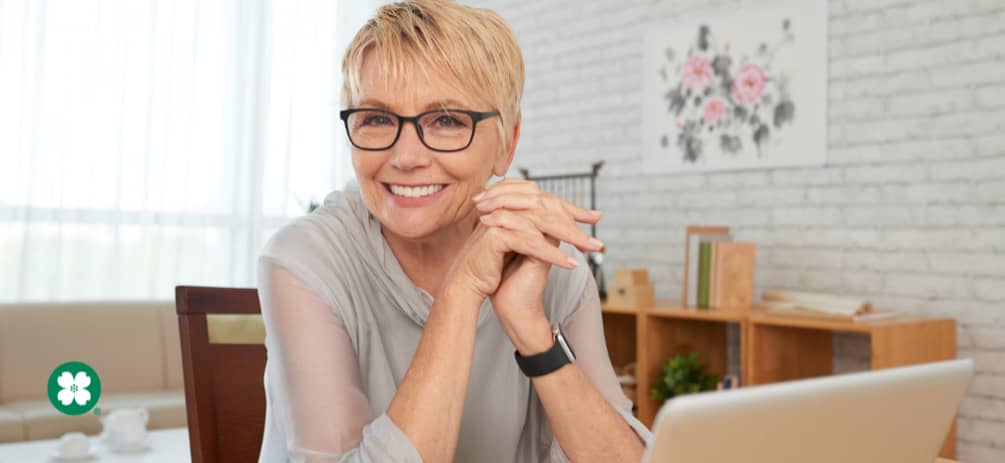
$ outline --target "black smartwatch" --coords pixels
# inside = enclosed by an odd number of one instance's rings
[[[514,355],[517,363],[521,370],[526,376],[531,377],[543,376],[550,373],[575,360],[575,356],[571,346],[569,345],[562,332],[559,326],[553,329],[554,339],[554,345],[547,351],[533,355],[524,357],[518,351],[514,351]]]

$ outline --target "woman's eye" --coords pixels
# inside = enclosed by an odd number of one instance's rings
[[[463,127],[464,125],[460,120],[454,117],[446,115],[440,115],[435,121],[435,126],[442,128],[452,128]]]
[[[365,118],[363,122],[363,126],[383,126],[390,125],[391,121],[389,117],[381,115],[372,115]]]

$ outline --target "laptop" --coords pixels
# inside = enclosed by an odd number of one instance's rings
[[[661,408],[657,416],[652,441],[643,460],[650,463],[806,463],[892,463],[932,463],[940,450],[974,369],[973,360],[964,359],[744,388],[687,395],[672,399]]]

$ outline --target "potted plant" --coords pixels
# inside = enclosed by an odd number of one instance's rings
[[[650,393],[652,399],[658,401],[665,401],[679,395],[715,389],[718,382],[718,377],[707,373],[705,367],[701,362],[697,353],[692,352],[688,354],[682,354],[671,358],[664,368],[662,376]]]

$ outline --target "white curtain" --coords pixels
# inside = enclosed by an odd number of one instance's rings
[[[253,286],[255,255],[276,229],[352,178],[343,129],[338,119],[341,57],[345,45],[376,5],[372,2],[231,0],[0,0],[0,302],[32,300],[171,299],[175,285]]]

